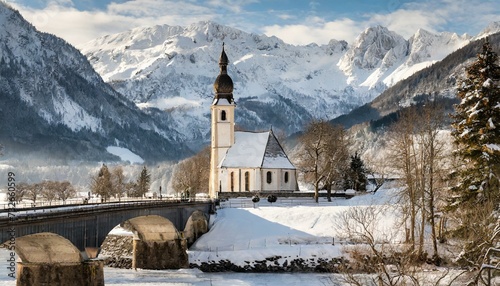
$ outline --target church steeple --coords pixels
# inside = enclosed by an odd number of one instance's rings
[[[214,83],[215,97],[211,107],[211,163],[210,176],[209,193],[212,198],[216,197],[222,186],[218,167],[225,156],[227,151],[235,143],[234,126],[235,119],[234,115],[235,105],[233,97],[233,81],[227,73],[227,68],[229,61],[224,49],[224,44],[219,60],[220,72]]]
[[[233,82],[231,78],[227,73],[227,66],[229,61],[224,49],[224,45],[223,43],[222,51],[220,56],[219,61],[220,72],[216,79],[214,83],[214,89],[215,93],[214,104],[217,104],[220,99],[226,99],[230,104],[234,102],[233,96],[232,91],[233,93]]]

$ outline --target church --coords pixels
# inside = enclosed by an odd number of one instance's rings
[[[296,169],[289,159],[272,131],[258,132],[235,131],[235,109],[236,105],[233,96],[233,81],[227,73],[227,68],[229,61],[223,46],[219,62],[220,72],[214,83],[215,96],[211,106],[211,155],[209,195],[213,198],[218,197],[218,192],[242,192],[257,193],[264,192],[273,193],[298,191]]]

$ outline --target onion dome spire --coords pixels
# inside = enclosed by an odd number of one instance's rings
[[[226,98],[229,103],[233,103],[234,99],[232,94],[233,90],[233,82],[231,78],[227,73],[227,66],[229,61],[224,49],[224,44],[223,42],[222,50],[219,61],[220,72],[216,79],[214,83],[215,96],[215,100],[217,101],[222,98]]]

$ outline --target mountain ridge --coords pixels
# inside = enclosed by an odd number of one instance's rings
[[[0,21],[4,28],[0,32],[0,82],[3,88],[0,92],[0,139],[6,147],[4,152],[7,159],[16,157],[35,156],[65,160],[89,160],[93,161],[108,160],[113,161],[119,158],[105,151],[108,146],[120,146],[129,149],[146,159],[171,159],[190,152],[188,148],[175,144],[182,135],[171,130],[154,117],[163,116],[151,109],[148,115],[104,82],[81,53],[65,41],[50,34],[39,32],[18,13],[2,2],[0,6]],[[140,138],[146,138],[152,142],[145,143],[140,142]]]
[[[367,28],[351,45],[344,41],[332,40],[326,45],[316,45],[296,46],[287,44],[278,38],[248,33],[205,20],[186,27],[159,25],[148,28],[139,28],[96,39],[79,47],[102,77],[116,89],[142,108],[156,107],[171,114],[175,123],[169,127],[185,134],[188,141],[208,140],[210,103],[213,96],[212,85],[218,72],[217,60],[224,41],[230,62],[228,72],[234,82],[234,96],[239,107],[236,111],[237,122],[243,129],[264,130],[271,126],[288,134],[299,131],[313,118],[333,119],[369,102],[389,87],[420,70],[437,62],[453,51],[469,43],[473,37],[446,32],[436,34],[420,29],[408,40],[382,26]],[[498,29],[496,25],[491,25],[490,30]]]
[[[452,104],[457,103],[456,92],[456,85],[465,75],[465,69],[468,64],[474,60],[481,49],[484,41],[481,37],[476,37],[474,41],[448,55],[442,60],[430,66],[419,71],[407,78],[399,82],[387,89],[372,101],[353,110],[349,113],[336,118],[330,122],[342,125],[347,128],[368,122],[375,128],[381,125],[387,125],[392,119],[383,119],[392,116],[401,109],[413,105],[423,104],[427,101],[437,100],[442,102],[445,109],[449,112],[453,112]],[[500,32],[488,35],[489,41],[494,51],[500,53]]]
[[[370,101],[402,78],[438,61],[447,52],[470,41],[471,36],[448,33],[434,34],[420,29],[409,41],[381,26],[369,28],[351,45],[344,41],[332,40],[326,45],[293,46],[277,38],[251,34],[209,21],[196,23],[186,27],[162,25],[137,29],[99,38],[84,45],[78,50],[61,39],[49,34],[39,32],[16,11],[0,3],[0,22],[5,28],[0,31],[0,82],[3,88],[0,92],[0,140],[6,147],[5,153],[7,160],[16,156],[54,158],[65,160],[112,161],[119,159],[105,150],[111,145],[126,148],[148,161],[174,160],[184,158],[209,142],[210,134],[210,107],[213,97],[213,83],[218,73],[218,60],[223,42],[230,61],[228,71],[235,84],[234,94],[238,106],[236,115],[238,128],[253,130],[274,130],[291,134],[300,130],[311,120],[317,118],[332,119]],[[485,29],[484,35],[500,28],[499,24],[493,23]],[[435,47],[440,47],[441,53],[435,53]]]

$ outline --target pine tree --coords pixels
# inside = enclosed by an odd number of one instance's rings
[[[144,166],[141,172],[137,181],[137,195],[142,197],[143,196],[149,191],[150,183],[150,179],[151,181],[150,175],[146,167],[147,166]]]
[[[463,249],[457,261],[478,267],[488,262],[483,260],[488,249],[497,246],[495,225],[498,229],[498,215],[497,211],[500,201],[499,181],[500,171],[500,92],[499,84],[500,78],[500,69],[497,54],[493,52],[487,39],[486,40],[481,53],[477,54],[477,60],[466,69],[466,78],[458,84],[458,93],[461,103],[455,106],[456,113],[453,117],[454,121],[452,134],[457,145],[457,155],[461,162],[457,172],[458,183],[452,190],[457,194],[451,202],[450,207],[459,218],[460,223],[453,232],[455,236],[462,238],[464,242]]]
[[[351,157],[350,168],[347,174],[345,181],[345,188],[349,188],[358,191],[366,191],[367,178],[366,175],[367,170],[366,169],[363,161],[357,152]]]
[[[477,55],[477,59],[466,71],[466,78],[458,84],[458,93],[461,103],[455,106],[456,113],[453,117],[454,121],[452,125],[454,129],[452,134],[458,147],[457,154],[462,160],[463,165],[459,173],[461,184],[455,188],[459,195],[455,205],[465,202],[470,202],[492,200],[499,201],[500,197],[498,188],[500,153],[500,91],[499,87],[500,75],[500,68],[497,63],[498,57],[492,50],[487,38],[481,53]]]

